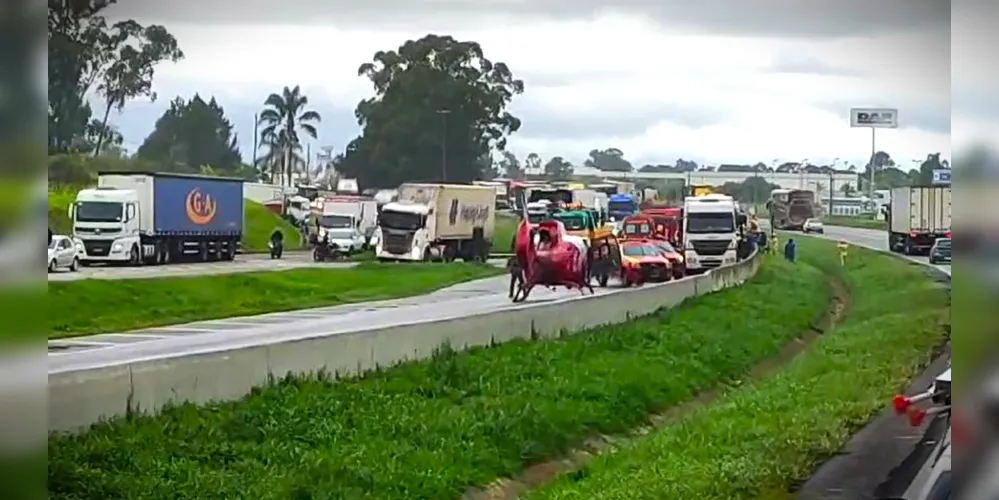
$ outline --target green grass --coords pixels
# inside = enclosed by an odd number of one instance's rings
[[[847,216],[826,216],[821,219],[826,225],[870,229],[884,230],[888,227],[886,221],[880,219],[876,220],[866,217],[859,216],[855,217]]]
[[[253,202],[249,200],[244,200],[244,216],[245,232],[241,244],[241,248],[245,253],[268,252],[267,244],[274,229],[279,227],[284,236],[284,241],[287,249],[292,250],[304,248],[306,242],[302,239],[298,230],[288,222],[267,209],[264,205]]]
[[[280,228],[285,237],[286,248],[290,250],[303,248],[302,242],[298,232],[291,224],[268,210],[263,205],[244,199],[244,218],[245,222],[242,250],[247,253],[266,252],[268,239],[275,228]],[[67,216],[68,207],[75,199],[77,190],[61,189],[49,191],[48,202],[48,227],[56,234],[62,234],[69,235],[72,231],[71,222]]]
[[[843,276],[852,296],[852,306],[845,322],[774,376],[735,388],[721,399],[660,430],[630,442],[615,453],[602,455],[573,476],[566,475],[527,497],[531,499],[603,499],[788,498],[793,485],[810,474],[817,462],[834,454],[874,414],[884,409],[892,396],[926,364],[933,349],[943,339],[941,324],[950,317],[944,292],[933,285],[924,272],[890,257],[859,249],[851,254],[845,273],[836,261],[835,252],[829,243],[802,236],[798,241],[801,259]]]
[[[756,361],[778,351],[826,310],[830,294],[828,283],[816,268],[770,259],[755,278],[743,286],[691,300],[676,309],[558,339],[513,342],[461,352],[444,349],[434,359],[401,365],[357,379],[290,378],[254,392],[242,401],[199,408],[188,405],[173,408],[156,417],[139,417],[98,425],[79,437],[52,436],[48,444],[50,493],[54,499],[89,498],[171,499],[216,498],[280,499],[309,498],[445,499],[459,497],[466,489],[518,471],[530,463],[568,451],[594,432],[620,432],[642,422],[648,413],[684,401],[700,390],[743,376]]]
[[[512,243],[515,236],[517,227],[520,219],[515,216],[497,216],[493,242],[492,246],[491,253],[500,253],[502,254],[511,253],[512,249]]]
[[[469,280],[500,274],[503,270],[488,266],[461,263],[397,265],[372,263],[362,263],[351,269],[328,269],[314,268],[279,271],[198,276],[119,280],[84,280],[48,283],[48,338],[104,332],[116,332],[195,321],[395,298],[417,295]]]

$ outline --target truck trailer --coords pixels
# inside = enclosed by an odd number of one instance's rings
[[[81,190],[67,212],[73,226],[73,236],[83,242],[85,254],[80,263],[109,262],[127,263],[135,265],[191,261],[233,260],[243,232],[244,222],[243,180],[239,179],[166,173],[100,172],[97,187]]]
[[[399,187],[397,201],[384,205],[379,216],[381,235],[376,245],[376,256],[381,260],[400,260],[421,261],[442,260],[446,262],[456,259],[485,261],[488,257],[495,230],[495,189],[491,187],[445,184],[404,184]]]
[[[888,225],[888,244],[891,251],[911,255],[919,253],[928,253],[937,238],[951,237],[951,186],[933,186],[931,187],[903,187],[892,189],[887,217]]]

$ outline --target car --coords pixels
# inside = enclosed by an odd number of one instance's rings
[[[620,244],[621,257],[621,279],[626,286],[648,282],[663,282],[672,279],[672,265],[663,253],[661,248],[647,241],[639,240],[637,241],[625,241]]]
[[[937,238],[930,250],[929,255],[929,261],[931,264],[944,263],[951,263],[952,255],[952,239],[944,237],[946,238]]]
[[[813,233],[824,234],[824,226],[822,222],[816,219],[809,219],[805,221],[802,227],[802,232],[807,234],[808,233]]]
[[[61,235],[53,235],[53,236],[48,246],[47,261],[48,272],[54,272],[61,268],[69,268],[70,271],[78,271],[80,264],[80,256],[82,244],[79,244],[69,237]]]
[[[672,268],[672,275],[674,279],[680,279],[684,277],[686,273],[685,268],[683,255],[677,251],[668,241],[657,240],[653,243],[662,250],[663,254],[669,261]]]

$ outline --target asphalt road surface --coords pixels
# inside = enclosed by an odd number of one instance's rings
[[[121,365],[147,359],[237,348],[241,346],[327,335],[335,335],[363,329],[380,328],[487,313],[518,307],[523,304],[512,304],[508,296],[508,277],[504,275],[460,284],[422,296],[386,301],[370,302],[207,321],[127,332],[102,334],[48,341],[48,368],[51,373]],[[536,289],[526,303],[548,302],[563,299],[571,300],[581,296],[580,291]],[[594,291],[599,295],[624,291],[619,288],[599,288]]]
[[[269,254],[240,254],[233,261],[223,262],[189,263],[138,267],[103,265],[97,265],[89,267],[82,267],[76,272],[72,272],[67,269],[61,269],[54,273],[48,273],[48,281],[70,281],[86,279],[99,279],[108,280],[171,277],[269,271],[280,271],[306,267],[342,268],[351,267],[356,263],[342,262],[315,263],[312,259],[311,252],[287,252],[279,259],[270,259]]]

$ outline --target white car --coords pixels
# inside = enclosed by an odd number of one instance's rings
[[[822,222],[816,219],[807,219],[801,228],[804,233],[813,233],[824,234],[824,226]]]
[[[79,244],[69,237],[60,235],[53,235],[52,239],[48,247],[47,260],[48,272],[54,272],[60,268],[69,268],[70,271],[78,271],[80,264],[80,256],[82,244]]]

